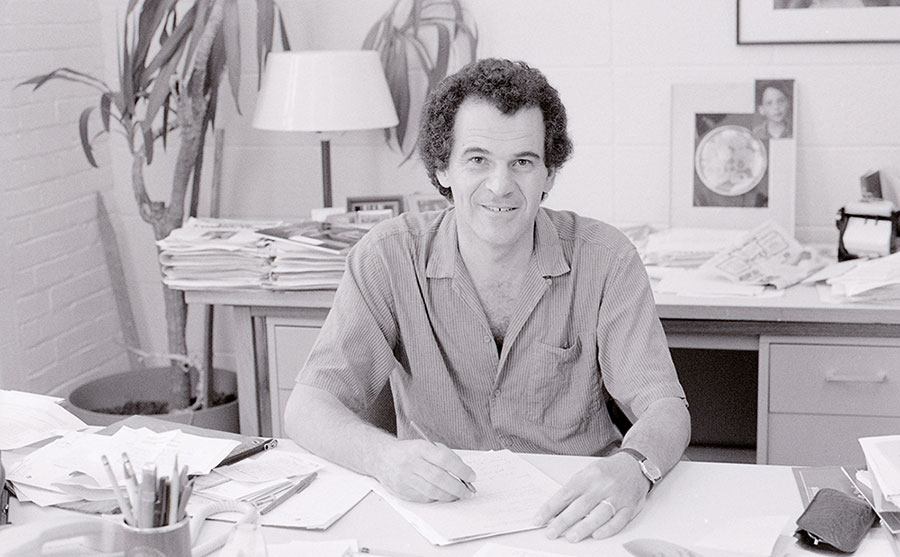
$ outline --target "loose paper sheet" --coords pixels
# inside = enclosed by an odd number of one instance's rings
[[[483,537],[538,528],[533,522],[540,506],[558,490],[560,485],[524,459],[508,450],[488,452],[456,451],[460,458],[475,471],[477,478],[474,484],[478,493],[470,497],[452,502],[418,503],[404,501],[380,488],[379,493],[403,516],[433,544],[442,545]]]
[[[58,404],[59,398],[18,391],[0,390],[0,450],[9,450],[23,447],[67,432],[84,429],[88,426],[80,419],[63,408]]]

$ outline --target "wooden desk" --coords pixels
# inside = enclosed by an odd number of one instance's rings
[[[783,296],[767,298],[696,298],[666,295],[657,296],[657,307],[670,347],[758,351],[757,462],[803,465],[862,464],[862,454],[855,440],[861,436],[900,432],[900,407],[891,402],[900,399],[900,305],[832,304],[821,301],[814,286],[798,286],[786,290]],[[280,417],[294,380],[331,305],[334,291],[288,292],[245,290],[241,291],[187,291],[188,303],[223,305],[233,309],[242,433],[283,435]],[[820,440],[829,439],[828,451],[824,451]]]
[[[627,541],[644,538],[656,538],[689,546],[717,530],[735,527],[735,521],[760,517],[783,517],[785,524],[791,524],[804,509],[790,468],[781,466],[687,462],[681,462],[659,485],[649,497],[643,510],[622,532],[606,540],[588,540],[575,544],[562,540],[548,540],[540,530],[500,536],[442,547],[432,546],[382,499],[372,493],[325,532],[275,528],[264,528],[267,543],[284,543],[294,540],[356,539],[364,546],[411,556],[470,556],[487,542],[572,556],[595,556],[624,557],[630,555],[621,546]],[[591,458],[539,455],[522,455],[561,484],[590,462]],[[55,519],[70,517],[76,513],[14,502],[10,513],[17,524],[51,523]],[[885,532],[880,528],[874,528],[854,555],[858,557],[888,556],[892,554]],[[201,541],[224,531],[230,524],[210,522],[201,531]],[[793,545],[791,556],[821,556]],[[0,545],[5,536],[16,536],[15,526],[0,530]]]

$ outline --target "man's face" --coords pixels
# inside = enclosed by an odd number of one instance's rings
[[[784,120],[787,112],[788,104],[788,99],[782,92],[773,87],[769,87],[764,90],[762,97],[762,102],[759,108],[760,114],[772,121],[778,122]]]
[[[467,99],[460,106],[455,119],[452,149],[447,169],[436,174],[442,185],[451,189],[456,210],[459,241],[487,247],[514,250],[517,246],[531,246],[534,221],[544,192],[550,191],[555,174],[544,165],[544,127],[542,113],[538,107],[523,108],[511,115],[505,115],[492,105],[479,99]]]

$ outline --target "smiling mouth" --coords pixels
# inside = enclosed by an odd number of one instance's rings
[[[490,211],[495,212],[501,213],[508,212],[515,210],[515,207],[498,207],[484,206],[484,208]]]

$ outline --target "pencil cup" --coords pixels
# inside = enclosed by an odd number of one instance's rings
[[[189,520],[186,518],[176,524],[153,528],[137,528],[123,523],[125,544],[124,553],[125,557],[189,557],[191,553],[190,531]]]

